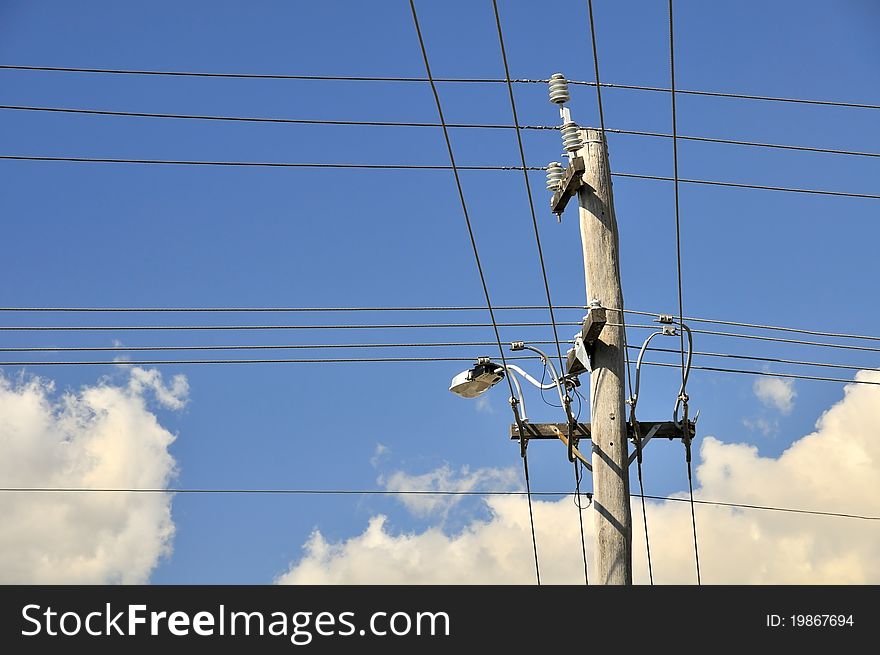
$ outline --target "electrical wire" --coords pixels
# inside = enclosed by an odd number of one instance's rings
[[[574,468],[575,484],[575,490],[574,503],[577,508],[583,560],[585,585],[589,586],[588,562],[583,521],[583,511],[589,507],[592,502],[592,496],[588,494],[590,501],[586,507],[583,506],[581,498],[582,496],[580,486],[583,473],[583,462],[579,459],[575,459],[572,463]],[[578,407],[574,422],[579,422],[583,406],[586,402],[575,386],[573,390],[578,400]],[[572,443],[573,435],[569,434],[569,443]]]
[[[880,348],[876,347],[857,345],[812,341],[754,334],[747,334],[714,330],[709,330],[692,328],[692,332],[696,334],[702,334],[732,338],[739,338],[747,340],[756,340],[768,342],[819,347],[864,352],[880,352]],[[646,325],[629,325],[630,328],[637,329],[656,329],[656,326]],[[847,335],[851,338],[869,338],[867,337],[858,337],[854,335]],[[828,336],[835,336],[829,333]]]
[[[709,366],[693,365],[691,369],[717,372],[765,376],[769,377],[832,382],[861,385],[880,386],[880,381],[865,380],[817,376],[787,373],[714,367]],[[671,363],[650,361],[643,364],[653,366],[678,368],[680,365]]]
[[[523,143],[509,67],[498,5],[497,0],[493,0],[493,8],[504,69],[512,115],[522,167],[525,185],[538,255],[546,296],[548,308],[560,366],[560,373],[566,371],[562,355],[551,295],[540,236],[533,197],[527,167]]]
[[[344,163],[326,162],[262,162],[187,160],[109,158],[93,157],[75,157],[0,155],[0,160],[89,163],[134,164],[155,165],[182,165],[232,167],[265,167],[288,168],[325,169],[404,170],[454,170],[450,165]],[[521,167],[511,166],[477,165],[457,165],[455,170],[486,171],[519,171]],[[539,167],[532,167],[528,170],[544,170]]]
[[[880,372],[876,367],[862,366],[788,359],[783,358],[748,355],[742,355],[738,354],[694,351],[692,355],[704,357],[730,358],[734,359],[805,366],[823,367],[847,370],[874,370]],[[678,349],[672,349],[656,347],[646,349],[649,351],[655,352],[678,353]],[[632,350],[636,346],[629,346]]]
[[[632,426],[634,443],[636,450],[637,469],[641,506],[643,517],[647,562],[650,583],[653,587],[653,571],[650,547],[642,468],[643,452],[643,445],[640,425],[637,419],[637,407],[640,394],[641,370],[645,353],[648,349],[650,343],[655,337],[664,335],[663,330],[657,330],[648,336],[641,347],[633,346],[627,348],[638,349],[639,353],[637,358],[635,372],[635,393],[631,394],[630,403],[630,422]],[[663,349],[672,352],[678,352],[668,349]]]
[[[95,487],[8,487],[0,487],[0,492],[7,493],[98,493],[191,494],[252,494],[256,495],[271,494],[296,495],[343,495],[389,496],[404,495],[450,496],[525,496],[529,494],[540,497],[565,497],[571,495],[570,491],[471,490],[401,490],[373,489],[304,489],[282,488],[173,488]],[[761,511],[768,511],[825,517],[869,521],[880,521],[880,515],[872,515],[744,503],[701,499],[695,499],[696,504]],[[687,498],[672,496],[646,495],[646,499],[670,502],[690,502]],[[582,495],[592,498],[592,493],[582,491]]]
[[[441,123],[410,121],[376,121],[333,119],[301,119],[274,117],[254,117],[143,112],[40,106],[10,105],[0,105],[0,110],[39,112],[85,115],[213,121],[280,124],[345,126],[440,128]],[[806,152],[865,157],[880,157],[880,153],[829,148],[761,142],[679,134],[676,139],[690,141]],[[476,123],[447,123],[449,129],[485,129],[555,131],[559,130],[559,125],[519,125]],[[661,138],[672,138],[672,134],[648,131],[606,128],[606,133]]]
[[[113,360],[48,361],[0,361],[0,367],[61,366],[103,365],[114,366],[199,365],[263,364],[311,364],[346,363],[421,362],[449,362],[458,361],[473,362],[475,357],[421,357],[349,358],[269,359],[206,359],[190,360],[186,359],[138,360],[117,359]],[[506,358],[508,361],[523,360],[538,360],[538,356],[514,356]]]
[[[682,140],[711,143],[784,150],[866,157],[880,157],[880,153],[829,148],[781,144],[731,139],[677,134],[675,138]],[[607,128],[608,133],[627,135],[663,138],[673,138],[672,134],[656,132]],[[547,129],[543,126],[523,126],[523,129]]]
[[[0,65],[0,69],[26,71],[70,72],[77,73],[180,77],[282,80],[313,81],[331,81],[424,83],[429,82],[428,78],[411,76],[364,76],[269,74],[149,70],[18,65]],[[677,94],[812,105],[865,109],[880,109],[880,105],[832,100],[822,100],[747,94],[743,93],[677,89]],[[496,78],[479,78],[446,77],[434,78],[433,82],[446,83],[464,83],[505,84],[507,80]],[[642,85],[607,83],[600,83],[602,88],[670,93],[670,88]],[[550,80],[544,79],[517,79],[512,81],[517,84],[545,84]],[[589,81],[569,80],[569,84],[594,87],[597,82]]]
[[[638,442],[636,446],[639,451],[637,458],[637,468],[639,487],[639,495],[642,509],[648,571],[650,584],[652,586],[654,585],[653,570],[648,527],[645,497],[643,481],[641,447],[641,438],[639,435],[637,439]]]
[[[274,117],[256,117],[142,112],[36,106],[10,105],[0,105],[0,110],[40,112],[82,115],[193,120],[256,123],[309,125],[398,127],[441,128],[442,124],[435,122],[391,121],[376,121],[320,119],[301,119]],[[447,127],[451,129],[496,129],[557,130],[557,126],[517,125],[474,123],[447,123]]]
[[[103,68],[61,67],[15,65],[0,65],[0,69],[31,71],[40,71],[152,76],[248,79],[315,81],[391,82],[415,83],[440,82],[465,83],[503,83],[504,80],[493,78],[433,78],[410,76],[362,76],[271,74],[249,73],[205,72],[154,70],[113,69]]]
[[[691,443],[686,389],[687,377],[685,361],[685,347],[684,340],[686,327],[684,323],[681,247],[680,207],[679,190],[677,134],[674,33],[673,0],[668,1],[671,111],[674,176],[674,191],[677,281],[678,289],[680,336],[681,370],[681,388],[676,405],[676,415],[680,403],[683,407],[683,415],[682,424],[684,432],[690,496],[697,584],[701,586],[701,580],[697,530],[693,500],[693,491],[691,467]],[[693,351],[692,344],[689,340],[688,369],[690,365],[690,357]],[[691,333],[688,329],[688,336],[690,341]]]
[[[436,312],[459,311],[485,311],[485,306],[426,306],[288,307],[131,307],[8,306],[0,308],[0,312],[41,313],[335,313],[358,312]],[[836,338],[876,341],[880,342],[880,336],[822,331],[818,330],[690,316],[685,316],[684,320],[690,323],[705,323],[803,334]],[[494,305],[494,311],[545,310],[545,305]],[[583,311],[589,308],[584,305],[554,305],[555,310],[574,310]],[[660,312],[626,309],[623,313],[644,316],[658,316]],[[617,308],[605,307],[607,311],[620,312]],[[809,345],[822,345],[812,342],[794,342]],[[656,326],[645,326],[654,330]]]
[[[584,569],[585,586],[589,586],[588,563],[586,548],[583,520],[583,508],[581,504],[581,488],[580,490],[581,478],[580,468],[583,463],[577,459],[572,462],[574,470],[575,484],[575,503],[577,507],[577,511],[582,549],[582,553]]]
[[[0,160],[21,161],[157,165],[183,165],[217,167],[263,167],[309,169],[414,170],[452,170],[452,166],[427,164],[379,164],[357,163],[315,162],[263,162],[151,159],[136,159],[93,157],[15,155],[0,155]],[[841,197],[872,199],[880,199],[880,195],[863,193],[751,184],[712,180],[679,178],[679,183],[763,190]],[[481,165],[456,165],[456,171],[523,171],[523,166]],[[609,174],[614,177],[661,181],[675,181],[671,177],[654,175],[616,172]],[[528,171],[545,171],[544,167],[536,166],[527,166]]]
[[[521,460],[522,460],[528,507],[530,527],[535,565],[536,584],[541,587],[540,571],[536,537],[534,516],[533,512],[532,495],[530,484],[527,449],[523,448]]]
[[[605,150],[607,164],[606,169],[607,173],[606,186],[608,195],[607,204],[613,208],[612,184],[611,179],[612,175],[610,167],[610,157],[608,156],[603,103],[602,100],[599,59],[592,0],[588,0],[587,4],[594,69],[598,112],[600,121],[600,129],[602,133],[602,146]],[[624,314],[620,313],[620,319],[622,331],[623,348],[626,366],[626,375],[629,395],[631,399],[633,394],[632,383],[631,366],[627,341],[627,334]],[[617,263],[617,279],[621,280],[619,257]],[[623,293],[621,288],[620,293],[621,306],[623,306]]]
[[[805,188],[775,186],[697,179],[679,178],[679,183],[702,185],[718,186],[736,188],[743,188],[784,192],[843,197],[874,199],[880,199],[880,195],[863,193],[834,191]],[[636,179],[641,179],[661,181],[674,181],[674,178],[665,176],[624,173],[613,173],[612,176]]]
[[[104,365],[113,366],[136,365],[191,365],[208,364],[213,365],[236,364],[298,364],[321,363],[371,363],[394,362],[447,362],[460,361],[473,362],[475,357],[451,357],[400,357],[374,358],[354,357],[350,358],[254,359],[195,359],[129,360],[125,359],[105,360],[53,361],[0,361],[0,367]],[[847,384],[878,386],[880,381],[806,375],[778,372],[738,369],[693,365],[691,369],[717,372],[818,381],[833,382]],[[643,365],[676,368],[680,365],[665,362],[645,361]],[[541,360],[536,356],[508,356],[507,361],[524,360]]]
[[[506,360],[487,285],[480,260],[477,245],[456,163],[449,133],[447,128],[437,87],[433,79],[428,56],[415,5],[414,0],[409,0],[414,25],[419,43],[427,77],[429,81],[443,132],[444,138],[471,244],[489,314],[492,322],[503,367],[506,371]],[[527,445],[524,439],[522,425],[515,405],[512,400],[511,405],[520,433],[520,442],[526,488],[528,493],[530,490],[527,456]],[[536,582],[541,586],[539,563],[531,497],[530,492],[527,496],[535,562]],[[509,375],[506,377],[510,392],[510,398],[515,398],[513,384]]]
[[[55,352],[147,352],[212,351],[310,350],[410,348],[487,347],[496,345],[495,341],[482,341],[460,342],[378,343],[271,344],[202,345],[168,346],[127,346],[123,345],[105,346],[46,346],[0,347],[0,352],[16,353]],[[812,361],[727,353],[694,351],[694,356],[733,359],[813,367],[820,367],[854,371],[869,370],[880,370],[874,367]],[[658,347],[649,347],[646,352],[678,353],[680,350]],[[541,345],[553,345],[556,341],[548,340],[531,340],[530,344]],[[563,408],[547,400],[542,389],[541,394],[545,404],[558,409]],[[546,366],[541,381],[546,381]],[[633,350],[638,350],[639,346],[627,346]],[[636,385],[634,396],[638,396],[639,391]]]
[[[215,345],[159,346],[115,346],[33,347],[0,347],[0,352],[145,352],[168,351],[236,351],[269,350],[324,349],[362,349],[385,348],[421,348],[444,347],[483,347],[496,346],[495,342],[488,341],[478,342],[439,342],[405,343],[307,344],[261,344]],[[529,341],[533,344],[552,345],[554,341]],[[860,371],[865,367],[851,367]]]
[[[82,332],[99,331],[220,331],[229,330],[238,331],[261,330],[297,330],[302,329],[329,330],[368,329],[425,329],[511,327],[547,327],[551,324],[544,322],[516,322],[500,323],[493,321],[489,323],[433,323],[411,324],[335,324],[313,325],[181,325],[174,326],[162,325],[134,325],[112,326],[102,325],[96,326],[84,325],[36,326],[32,325],[16,326],[5,325],[0,327],[0,332],[19,331],[51,331],[78,331]],[[568,322],[560,324],[572,326],[581,324],[576,322]]]

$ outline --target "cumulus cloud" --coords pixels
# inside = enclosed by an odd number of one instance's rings
[[[876,437],[876,425],[880,418],[880,388],[870,385],[848,385],[843,398],[821,416],[813,432],[797,440],[777,458],[762,457],[754,446],[703,438],[696,493],[697,498],[873,515],[880,511],[880,441]],[[385,516],[373,516],[363,533],[339,542],[330,542],[316,529],[304,545],[303,555],[276,581],[290,584],[361,583],[534,583],[534,576],[527,506],[520,497],[489,497],[485,501],[491,516],[486,520],[474,520],[452,535],[438,526],[415,532],[394,531]],[[880,536],[875,522],[700,505],[696,507],[703,583],[880,583]],[[551,583],[581,583],[583,578],[576,510],[570,497],[557,501],[535,501],[534,510],[542,580]],[[655,581],[662,584],[695,582],[689,504],[682,502],[648,502],[648,517]],[[639,504],[633,503],[634,576],[637,582],[648,582]],[[593,556],[593,520],[591,512],[585,515],[589,556]],[[860,372],[856,379],[880,381],[877,373]]]
[[[794,380],[781,378],[769,377],[762,377],[755,380],[753,387],[753,391],[756,396],[765,406],[779,410],[782,414],[788,414],[792,411],[794,404],[794,400],[797,394],[794,388]]]
[[[0,476],[7,487],[45,487],[106,488],[118,487],[163,488],[175,474],[175,462],[167,449],[176,437],[163,427],[148,405],[152,399],[165,408],[178,409],[185,405],[189,386],[184,376],[176,376],[166,385],[158,371],[133,367],[125,371],[126,379],[118,383],[107,379],[75,391],[58,394],[51,381],[34,377],[11,380],[0,374]],[[145,583],[161,557],[170,553],[173,532],[170,497],[163,494],[7,492],[0,495],[0,583]]]
[[[442,490],[465,492],[480,490],[508,490],[520,487],[518,472],[513,468],[480,468],[473,470],[466,466],[457,471],[453,470],[447,463],[440,467],[422,475],[412,475],[399,471],[379,478],[379,484],[384,485],[387,490],[398,492],[425,490],[435,491]],[[402,494],[397,497],[414,516],[425,518],[434,515],[445,518],[453,508],[461,502],[464,496],[460,495],[414,495]]]
[[[129,388],[135,395],[143,396],[146,391],[152,391],[157,401],[165,408],[176,410],[183,409],[188,399],[189,388],[187,378],[182,374],[175,375],[167,386],[164,382],[161,373],[155,369],[146,369],[135,367],[130,370]]]

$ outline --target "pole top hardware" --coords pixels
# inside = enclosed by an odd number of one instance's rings
[[[586,172],[585,163],[582,157],[575,157],[569,164],[558,184],[557,189],[554,193],[550,202],[551,210],[554,214],[561,215],[569,201],[581,187],[586,187],[588,191],[592,192],[596,191],[584,182],[583,175]]]
[[[592,369],[592,360],[599,337],[607,322],[606,310],[595,299],[591,304],[587,314],[583,320],[583,326],[580,333],[576,335],[574,347],[567,352],[567,359],[566,372],[567,376],[574,376]]]

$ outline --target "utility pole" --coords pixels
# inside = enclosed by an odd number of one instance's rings
[[[547,190],[551,192],[550,209],[559,222],[570,199],[578,195],[588,312],[568,354],[564,373],[557,382],[561,399],[582,374],[590,373],[591,423],[581,423],[567,412],[567,423],[534,423],[523,419],[510,426],[510,438],[519,442],[523,451],[529,440],[560,440],[566,445],[570,461],[577,457],[592,474],[597,562],[593,579],[605,585],[632,585],[632,524],[629,487],[629,466],[636,461],[641,468],[643,449],[654,438],[682,439],[687,448],[696,434],[696,422],[685,415],[679,422],[677,404],[671,421],[639,421],[635,415],[638,391],[638,367],[630,414],[627,418],[625,338],[619,255],[619,238],[613,200],[607,145],[601,129],[581,129],[570,117],[568,84],[563,74],[555,72],[549,80],[549,100],[558,106],[562,123],[560,130],[568,164],[564,169],[560,161],[547,164]],[[450,389],[462,395],[471,394],[473,384],[478,394],[487,388],[479,365],[455,378]],[[661,329],[648,337],[643,348],[658,334],[676,335],[674,316],[660,313],[656,319]],[[578,448],[579,441],[592,440],[592,456],[589,461]],[[512,350],[530,349],[540,353],[546,363],[547,356],[522,342],[511,343]],[[679,321],[681,329],[688,331],[691,354],[690,329]],[[629,440],[633,441],[635,452],[629,454]],[[494,376],[488,383],[489,387],[502,377]],[[685,396],[682,388],[678,402]]]
[[[604,585],[632,585],[632,526],[629,491],[629,457],[625,386],[624,329],[616,326],[622,323],[623,298],[620,277],[618,228],[614,208],[607,148],[604,136],[599,129],[580,129],[582,148],[575,154],[584,161],[583,185],[578,189],[579,217],[588,305],[597,299],[603,308],[612,308],[610,322],[605,326],[595,344],[591,362],[590,385],[592,455],[595,519],[597,580]]]

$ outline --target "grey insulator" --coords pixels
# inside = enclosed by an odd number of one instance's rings
[[[570,95],[567,81],[563,74],[559,73],[555,73],[550,77],[549,84],[549,97],[551,102],[557,104],[564,104],[570,100]]]
[[[548,191],[555,192],[558,190],[564,175],[564,170],[560,162],[551,162],[546,166],[547,178],[546,187]]]
[[[574,152],[580,149],[583,145],[581,140],[580,129],[576,123],[572,122],[567,122],[561,128],[562,138],[564,149],[568,152]]]

